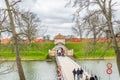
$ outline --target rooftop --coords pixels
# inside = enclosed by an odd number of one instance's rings
[[[55,36],[55,39],[65,39],[65,37],[59,33],[59,34]]]

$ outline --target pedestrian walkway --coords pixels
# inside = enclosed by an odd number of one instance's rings
[[[65,56],[66,57],[58,56],[56,58],[57,64],[61,66],[62,74],[63,80],[74,80],[73,73],[72,72],[75,67],[76,69],[81,68],[77,63],[70,58]],[[83,76],[83,78],[79,80],[85,80],[86,74],[89,78],[89,74],[88,76],[87,72],[84,71]],[[77,80],[77,79],[76,78],[76,80]]]

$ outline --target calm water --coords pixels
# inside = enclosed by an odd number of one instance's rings
[[[21,63],[23,64],[23,67],[25,72],[26,80],[57,80],[56,77],[56,64],[53,62],[38,61],[29,61]],[[17,74],[17,69],[15,68],[13,69],[14,71],[8,74],[2,75],[0,75],[0,80],[19,80],[18,73]],[[13,64],[16,68],[15,62],[7,62],[3,64],[2,63],[0,70],[1,71],[7,68],[10,68]]]
[[[98,75],[100,80],[116,80],[120,80],[120,78],[118,74],[118,69],[117,68],[116,61],[114,60],[85,60],[83,61],[82,59],[81,61],[77,61],[77,63],[81,65],[89,74],[94,74]],[[112,63],[112,74],[110,75],[109,76],[106,72],[107,66],[106,68],[107,63]],[[110,79],[109,78],[110,76]]]
[[[55,62],[38,61],[37,61],[25,61],[27,62],[22,62],[23,66],[25,72],[26,80],[57,80],[56,75],[56,66]],[[114,60],[83,60],[85,61],[81,60],[83,61],[77,61],[77,63],[81,65],[82,63],[82,67],[90,73],[88,74],[95,74],[99,76],[100,78],[100,80],[109,80],[109,75],[107,74],[106,73],[106,65],[108,62],[112,63],[113,67],[112,65],[112,70],[113,72],[110,76],[111,79],[110,80],[120,80],[120,78],[119,78],[117,69],[116,65],[116,61]],[[18,74],[17,71],[15,62],[6,62],[2,64],[0,62],[0,72],[6,69],[10,69],[8,70],[13,72],[11,72],[3,75],[0,73],[0,80],[19,80]],[[12,68],[10,67],[15,66]]]

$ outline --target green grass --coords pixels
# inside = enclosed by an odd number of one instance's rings
[[[114,51],[112,47],[111,46],[108,50],[104,50],[107,48],[107,43],[96,43],[96,46],[93,45],[93,43],[83,43],[79,42],[81,43],[77,42],[78,43],[74,42],[67,42],[65,46],[69,49],[73,49],[74,51],[74,55],[77,59],[82,58],[99,58],[103,57],[101,58],[115,57]],[[48,50],[53,48],[54,47],[54,43],[52,42],[46,42],[42,43],[32,43],[28,45],[29,44],[20,44],[19,46],[20,54],[21,58],[25,60],[29,59],[36,60],[45,60],[48,54]],[[4,44],[0,45],[0,59],[15,59],[15,55],[16,55],[13,48],[13,44]]]
[[[45,42],[43,43],[32,43],[28,45],[29,44],[21,44],[19,45],[20,55],[22,59],[26,59],[41,60],[45,60],[48,54],[48,50],[53,48],[54,47],[54,43],[50,42]],[[3,59],[15,59],[15,53],[13,49],[13,45],[11,44],[3,44],[5,45],[1,45],[0,48],[0,58]]]
[[[69,49],[73,49],[74,51],[74,55],[76,58],[80,58],[83,57],[83,52],[84,52],[83,48],[85,44],[86,43],[80,43],[72,42],[68,42],[67,44],[66,42],[66,47]]]
[[[111,47],[108,49],[106,51],[106,48],[108,48],[107,45],[107,43],[103,42],[105,43],[100,42],[102,43],[98,42],[100,43],[96,43],[96,46],[93,45],[93,43],[79,43],[71,42],[73,43],[70,42],[68,43],[66,43],[66,47],[69,49],[74,49],[74,55],[77,59],[82,58],[106,58],[115,57],[114,49]]]

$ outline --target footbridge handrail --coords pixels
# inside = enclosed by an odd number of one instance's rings
[[[60,71],[62,71],[61,74],[62,72],[61,80],[67,80],[66,75],[63,69]],[[56,61],[58,66],[61,66],[59,61],[57,57],[56,56]]]

